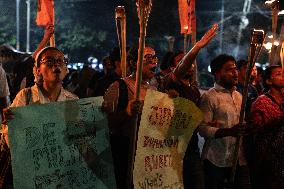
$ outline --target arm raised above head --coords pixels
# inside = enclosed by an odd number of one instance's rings
[[[39,44],[37,48],[33,54],[32,56],[34,60],[35,59],[37,54],[44,48],[49,41],[51,36],[54,34],[54,25],[50,24],[51,25],[47,25],[45,28],[44,35],[42,40]]]
[[[176,78],[179,79],[183,78],[183,77],[188,71],[191,67],[198,54],[198,52],[208,44],[215,36],[218,28],[218,24],[214,24],[204,35],[192,48],[183,58],[181,61],[174,70],[173,72]]]

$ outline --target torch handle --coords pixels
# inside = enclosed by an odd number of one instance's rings
[[[244,86],[242,93],[242,101],[240,113],[239,122],[240,125],[243,124],[245,117],[245,111],[246,103],[248,95],[248,87],[252,70],[255,64],[256,44],[251,44],[250,51],[250,55],[249,57],[248,64],[245,77]],[[234,183],[236,170],[238,162],[238,158],[240,145],[240,140],[241,142],[242,137],[238,136],[236,140],[235,148],[233,154],[233,165],[230,177],[230,182],[233,186]]]
[[[146,28],[142,28],[140,32],[139,43],[138,58],[136,74],[135,92],[135,99],[138,100],[140,99],[141,84],[142,80],[142,76],[143,62],[144,54],[145,42],[145,38]],[[141,25],[145,27],[147,25],[144,23]]]
[[[126,77],[127,75],[127,70],[126,53],[126,17],[123,17],[121,20],[121,42],[122,40],[121,47],[121,65],[122,73],[122,77]]]

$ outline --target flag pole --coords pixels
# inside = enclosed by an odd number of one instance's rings
[[[20,50],[20,17],[19,19],[20,15],[20,0],[16,0],[16,49],[19,50]]]
[[[54,17],[52,18],[50,19],[53,21],[54,31],[55,29],[55,15],[54,6],[54,0],[52,0],[52,4],[53,10],[52,8],[53,14],[52,14]],[[51,47],[55,47],[55,34],[52,34],[51,38],[50,36],[50,45]]]
[[[52,36],[50,38],[50,47],[55,47],[55,35],[53,33]]]
[[[193,73],[192,83],[193,82],[197,82],[198,76],[197,69],[197,65],[196,58],[193,63],[194,68]],[[193,48],[196,43],[196,31],[193,31],[192,34],[192,41],[191,39],[192,43],[192,46]]]
[[[27,53],[30,52],[30,0],[26,0],[27,8],[27,28],[26,43],[26,51]]]

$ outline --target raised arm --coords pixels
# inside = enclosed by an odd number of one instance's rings
[[[179,64],[177,66],[173,72],[176,78],[178,79],[182,79],[191,67],[193,63],[197,56],[198,52],[210,42],[214,37],[218,28],[218,24],[214,24],[211,28],[211,29],[206,32],[205,34],[192,48],[183,58]]]
[[[45,27],[44,36],[42,40],[39,44],[37,48],[33,54],[32,56],[34,60],[35,59],[38,52],[44,48],[48,42],[49,42],[50,38],[54,32],[54,25],[48,25]]]

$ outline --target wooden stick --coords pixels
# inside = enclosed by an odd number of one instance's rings
[[[184,50],[185,55],[187,52],[187,41],[188,43],[187,37],[187,33],[185,33],[184,36],[184,45],[183,43],[184,46],[183,48]]]
[[[117,27],[117,21],[119,20],[120,22],[120,28],[121,34],[119,37],[119,33],[118,28],[117,28],[117,32],[119,44],[121,59],[121,64],[120,64],[122,72],[122,76],[123,78],[127,76],[127,72],[126,49],[126,17],[125,10],[124,6],[117,6],[115,10],[116,24]],[[121,38],[121,43],[120,41]]]
[[[195,58],[193,65],[191,66],[194,66],[193,75],[192,82],[196,82],[198,78],[197,67],[197,63]],[[196,32],[192,32],[192,41],[191,39],[192,43],[192,48],[196,43]]]
[[[55,35],[53,34],[50,38],[50,47],[55,47]]]
[[[142,81],[142,76],[143,62],[144,56],[145,40],[147,23],[149,15],[151,10],[152,4],[151,0],[138,0],[136,4],[138,13],[140,28],[139,45],[138,54],[138,58],[136,74],[135,91],[135,92],[134,96],[135,100],[140,100],[141,85]],[[133,129],[133,133],[131,143],[131,159],[129,167],[127,184],[128,188],[132,188],[133,178],[133,174],[135,158],[137,139],[138,127],[137,125],[138,115],[134,115],[136,116],[132,120],[136,123],[133,123],[134,128]]]
[[[272,33],[273,37],[272,40],[272,46],[269,58],[269,63],[270,65],[274,64],[275,60],[276,51],[277,47],[274,43],[276,39],[277,31],[276,33],[277,29],[278,16],[279,10],[279,6],[276,6],[272,8]]]
[[[54,8],[55,4],[54,6],[54,0],[52,0],[53,10],[52,8],[53,14],[52,14],[54,17],[50,19],[53,21],[54,31],[55,29],[55,12]],[[55,47],[55,34],[53,34],[50,39],[50,45],[51,47]]]
[[[121,22],[121,27],[122,31],[121,29],[122,43],[122,48],[121,46],[122,50],[121,60],[122,72],[122,77],[126,77],[127,75],[127,63],[126,59],[127,61],[126,52],[126,17],[124,17]]]
[[[239,124],[242,125],[245,119],[245,110],[248,94],[248,88],[250,80],[252,70],[255,64],[256,60],[260,53],[263,46],[263,44],[265,36],[264,31],[263,34],[261,41],[255,42],[254,39],[253,32],[250,46],[250,51],[248,60],[248,64],[245,77],[244,86],[242,93],[242,101],[240,115],[239,120]],[[232,187],[234,184],[235,175],[238,162],[238,158],[240,145],[240,142],[242,138],[240,135],[238,138],[237,136],[235,147],[233,154],[233,165],[229,181]],[[258,49],[256,48],[259,47]]]

